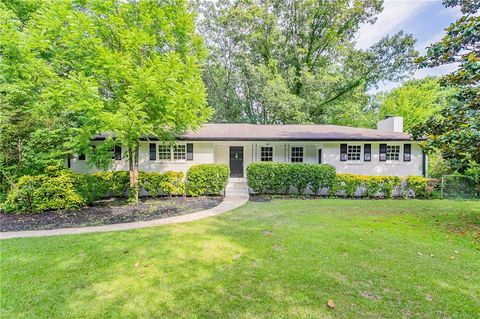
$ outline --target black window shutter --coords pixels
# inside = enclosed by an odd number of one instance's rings
[[[380,148],[379,161],[386,161],[387,144],[380,144]]]
[[[347,144],[340,144],[340,161],[347,161]]]
[[[371,144],[364,144],[364,161],[371,161]]]
[[[187,158],[186,158],[188,161],[192,161],[193,159],[193,145],[192,143],[188,143],[186,144],[187,152]]]
[[[321,164],[322,164],[322,149],[318,149],[318,163]]]
[[[411,161],[411,144],[404,144],[404,151],[403,160],[407,162]]]
[[[149,159],[152,160],[156,160],[156,152],[157,148],[156,147],[156,143],[150,143],[149,146]]]
[[[115,145],[114,150],[114,159],[117,160],[121,160],[122,158],[122,149],[120,145]]]
[[[427,176],[427,158],[426,154],[422,151],[422,176],[425,177]]]

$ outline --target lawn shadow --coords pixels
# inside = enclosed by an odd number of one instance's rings
[[[28,317],[59,318],[139,317],[186,318],[264,318],[361,317],[378,318],[406,314],[413,317],[444,317],[458,314],[473,315],[479,304],[474,275],[479,266],[478,252],[472,252],[468,246],[455,245],[442,238],[438,230],[431,228],[426,217],[408,213],[410,206],[392,208],[385,202],[368,215],[368,203],[350,206],[327,200],[290,202],[275,200],[267,203],[250,203],[241,208],[216,217],[194,222],[121,232],[16,240],[8,241],[8,256],[2,257],[2,269],[10,274],[1,287],[10,289],[8,300],[1,301],[5,313]],[[337,306],[332,310],[325,305],[332,298]],[[454,259],[450,259],[455,247],[461,247]]]

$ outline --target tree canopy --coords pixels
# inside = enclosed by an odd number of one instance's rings
[[[374,96],[378,104],[378,117],[381,119],[388,115],[402,116],[404,119],[404,131],[411,132],[412,128],[422,123],[428,118],[452,102],[454,92],[454,88],[441,86],[438,79],[433,77],[427,77],[422,79],[415,79],[407,81],[399,87],[387,92],[382,92]]]
[[[58,161],[71,152],[86,153],[97,166],[104,167],[111,164],[111,148],[116,144],[126,146],[133,184],[135,180],[136,151],[141,136],[154,135],[167,140],[208,120],[210,111],[206,103],[205,89],[201,76],[201,67],[205,54],[202,38],[195,33],[194,16],[188,11],[186,1],[180,0],[163,2],[151,1],[85,0],[79,1],[35,1],[28,8],[14,0],[0,5],[1,22],[0,31],[1,56],[0,65],[1,74],[0,83],[2,106],[1,128],[4,163],[29,166],[24,160],[29,148],[11,152],[13,145],[30,145],[38,152]],[[109,133],[106,142],[94,149],[91,144],[91,137],[99,133]],[[48,140],[40,143],[47,134]],[[41,147],[47,148],[43,153]]]
[[[478,0],[444,0],[444,6],[460,6],[464,15],[446,29],[446,35],[441,41],[430,46],[425,56],[418,58],[417,62],[420,67],[434,67],[445,64],[458,63],[458,69],[452,73],[444,76],[441,82],[443,86],[451,86],[457,88],[454,102],[447,105],[437,113],[415,128],[414,132],[417,137],[422,136],[426,137],[425,150],[430,151],[439,150],[444,158],[450,162],[451,167],[460,172],[465,172],[471,165],[476,166],[480,178],[480,117],[480,17],[477,13],[479,6]]]
[[[221,0],[216,2],[203,4],[199,31],[205,36],[210,53],[204,73],[204,80],[207,87],[209,104],[215,109],[214,120],[220,122],[285,123],[298,123],[307,122],[370,126],[372,120],[369,113],[364,111],[368,101],[367,91],[382,81],[397,81],[403,79],[413,68],[413,58],[417,55],[412,46],[415,41],[411,35],[401,32],[384,38],[366,50],[356,49],[355,43],[358,30],[363,23],[374,23],[377,14],[382,10],[382,0],[361,1],[265,0]]]

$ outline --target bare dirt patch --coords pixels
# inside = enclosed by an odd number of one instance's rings
[[[222,201],[222,197],[161,197],[163,198],[146,199],[142,199],[138,205],[129,205],[125,200],[119,199],[113,199],[95,202],[94,205],[75,210],[55,211],[36,214],[0,214],[0,231],[16,231],[50,229],[93,226],[140,221],[145,221],[162,218],[187,214],[211,208],[217,206]]]

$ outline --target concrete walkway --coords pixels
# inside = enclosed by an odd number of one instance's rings
[[[13,232],[0,232],[0,239],[4,239],[24,237],[37,237],[76,234],[99,232],[119,231],[178,223],[189,222],[217,215],[237,208],[245,204],[249,198],[248,188],[244,179],[230,179],[226,189],[225,199],[217,206],[210,209],[189,214],[153,220],[127,223],[98,226],[75,228],[66,228],[47,230],[19,231]]]

